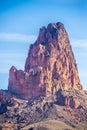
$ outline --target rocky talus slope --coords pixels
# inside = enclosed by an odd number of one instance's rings
[[[87,92],[83,90],[83,88],[80,82],[77,66],[72,50],[69,39],[68,35],[63,24],[59,22],[57,23],[51,23],[46,27],[42,27],[40,30],[39,35],[35,43],[31,45],[28,54],[25,64],[25,69],[23,70],[17,70],[16,67],[12,66],[10,70],[9,74],[8,91],[0,90],[0,130],[87,130]]]
[[[14,96],[9,94],[8,92],[0,91],[0,130],[87,130],[87,94],[84,90],[84,92],[78,92],[78,90],[69,89],[65,91],[60,91],[57,95],[53,95],[48,97],[46,96],[41,96],[36,98],[32,98],[28,100],[26,100],[20,99]],[[64,97],[68,97],[67,98],[66,104],[63,104]],[[71,97],[76,97],[76,99],[74,98]],[[76,100],[77,99],[79,100]]]

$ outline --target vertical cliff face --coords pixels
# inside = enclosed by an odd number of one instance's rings
[[[47,28],[44,27],[40,29],[39,35],[35,43],[31,45],[29,51],[28,56],[26,60],[25,66],[25,70],[24,71],[20,70],[18,70],[14,67],[13,66],[10,70],[9,79],[9,83],[8,88],[10,92],[17,94],[24,98],[30,98],[34,96],[44,95],[48,95],[55,94],[60,88],[63,90],[70,89],[68,88],[73,88],[79,90],[83,89],[82,88],[82,86],[81,86],[78,74],[78,71],[76,63],[72,50],[68,36],[63,24],[58,22],[59,23],[52,23],[47,26]]]

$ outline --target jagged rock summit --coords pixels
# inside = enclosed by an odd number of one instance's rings
[[[9,92],[13,93],[25,99],[28,99],[34,97],[41,96],[39,95],[48,96],[54,94],[56,94],[60,89],[63,90],[67,90],[70,88],[76,89],[78,90],[82,90],[82,86],[80,83],[77,66],[72,50],[68,36],[63,24],[59,22],[57,23],[51,23],[46,27],[41,28],[39,34],[39,35],[35,43],[31,45],[29,50],[25,65],[25,70],[18,70],[13,66],[11,67],[9,75],[9,81],[8,88]]]
[[[63,24],[61,23],[52,23],[47,26],[48,27],[43,27],[40,31],[39,35],[35,43],[31,45],[28,54],[25,65],[25,70],[17,70],[16,67],[12,66],[10,70],[9,77],[8,91],[0,90],[0,129],[19,130],[19,129],[24,130],[35,130],[43,129],[46,130],[56,130],[58,129],[63,130],[67,129],[68,130],[86,130],[87,128],[87,92],[83,90],[82,86],[81,86],[76,63],[72,50],[68,36]],[[22,99],[19,98],[21,97]]]

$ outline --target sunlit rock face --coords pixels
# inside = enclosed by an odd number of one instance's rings
[[[14,66],[10,69],[9,78],[8,90],[12,93],[14,93],[20,96],[25,99],[28,99],[32,97],[36,97],[41,95],[48,96],[56,93],[59,89],[64,90],[68,90],[66,89],[73,88],[78,90],[82,90],[82,86],[81,86],[78,74],[78,71],[76,63],[72,50],[69,39],[68,35],[63,24],[59,22],[57,23],[51,23],[46,27],[42,27],[40,30],[39,35],[35,43],[31,45],[29,50],[25,65],[25,69],[24,71],[20,70],[17,70]]]

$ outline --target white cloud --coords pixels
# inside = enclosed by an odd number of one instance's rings
[[[22,42],[34,42],[36,40],[36,36],[34,35],[28,35],[15,33],[10,33],[0,32],[0,41],[9,41]]]
[[[18,58],[22,58],[26,57],[26,53],[22,52],[21,53],[15,52],[17,53],[13,52],[0,52],[0,59],[4,59],[5,60],[11,58],[9,59],[13,58],[11,59]]]
[[[84,77],[86,77],[87,79],[87,72],[83,70],[84,71],[81,71],[79,72],[79,76]]]
[[[0,61],[0,65],[1,69],[0,70],[0,74],[8,74],[9,70],[13,64],[16,68],[17,66],[17,69],[24,69],[24,65],[26,58],[26,54],[24,53],[19,53],[5,52],[6,53],[2,52],[0,54],[0,59],[3,59],[1,60]]]
[[[87,48],[87,39],[80,39],[82,40],[75,39],[71,39],[71,43],[72,47],[85,48]]]
[[[86,57],[87,59],[87,52],[83,51],[85,52],[79,52],[81,51],[77,52],[76,51],[76,56],[80,56],[78,57],[82,56],[84,60]],[[81,60],[82,60],[82,59],[81,58]]]

